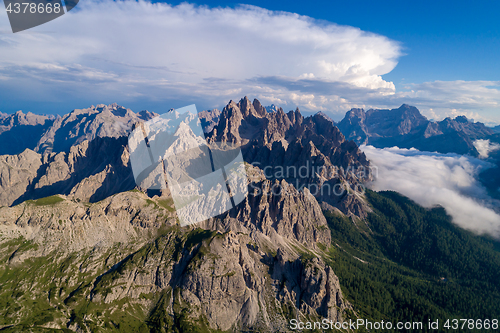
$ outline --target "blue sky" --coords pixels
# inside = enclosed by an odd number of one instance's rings
[[[325,111],[338,121],[350,107],[377,108],[393,108],[405,103],[417,106],[427,117],[436,119],[462,114],[490,124],[500,123],[500,67],[497,60],[500,49],[499,2],[491,1],[471,4],[464,1],[447,2],[365,1],[250,1],[245,3],[261,8],[240,6],[237,2],[223,1],[197,2],[191,5],[174,2],[153,5],[148,2],[82,0],[76,10],[56,20],[22,33],[10,34],[5,12],[0,12],[0,112],[10,113],[20,109],[37,113],[63,113],[95,104],[116,102],[137,111],[148,109],[156,112],[193,103],[201,109],[223,106],[230,99],[238,99],[245,95],[261,99],[264,104],[276,104],[288,109],[300,108],[309,111]]]

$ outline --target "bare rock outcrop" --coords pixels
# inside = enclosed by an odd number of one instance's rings
[[[21,111],[17,111],[16,113],[9,115],[3,114],[3,117],[0,117],[0,155],[9,154],[13,155],[21,153],[26,149],[34,150],[35,149],[40,138],[52,124],[57,117],[51,116],[37,115],[29,112],[25,114]]]
[[[0,207],[0,233],[3,237],[14,239],[21,236],[25,239],[40,245],[33,256],[45,256],[55,251],[61,251],[69,253],[97,246],[104,248],[112,247],[117,242],[128,243],[141,238],[166,224],[175,224],[175,215],[148,202],[147,196],[139,192],[123,192],[91,205],[73,200],[59,195],[33,201],[27,201],[14,207]],[[139,243],[146,241],[147,237]]]
[[[8,206],[17,204],[30,199],[37,199],[57,194],[70,195],[81,200],[95,202],[103,199],[113,194],[133,189],[135,185],[131,169],[129,165],[129,157],[126,145],[126,138],[115,139],[106,137],[107,138],[97,138],[92,141],[84,141],[78,145],[72,146],[68,152],[46,152],[42,155],[27,149],[19,155],[8,155],[0,156],[0,205]]]
[[[86,140],[90,141],[96,138],[103,138],[107,137],[116,139],[128,136],[130,130],[135,123],[153,118],[156,114],[146,111],[135,113],[131,110],[115,104],[107,105],[101,104],[85,109],[76,109],[69,113],[56,119],[52,125],[43,135],[37,144],[35,150],[39,152],[64,152],[70,149],[71,146],[76,145]]]
[[[370,180],[372,176],[369,162],[364,154],[353,141],[348,141],[330,119],[321,114],[304,118],[298,109],[286,113],[280,108],[275,112],[267,112],[257,99],[252,102],[246,97],[237,102],[231,101],[222,111],[218,125],[207,136],[208,141],[221,142],[228,142],[241,145],[245,162],[252,164],[264,170],[267,178],[271,180],[283,180],[299,189],[307,187],[317,199],[339,209],[345,214],[364,217],[362,194],[347,198],[350,192],[357,191],[360,183]]]

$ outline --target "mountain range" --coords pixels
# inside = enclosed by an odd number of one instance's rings
[[[42,153],[46,151],[57,152],[67,151],[73,145],[99,137],[117,138],[127,136],[131,128],[132,124],[153,118],[156,114],[146,111],[142,111],[137,114],[130,110],[114,104],[107,106],[102,104],[85,109],[76,109],[61,117],[37,115],[29,112],[25,114],[21,111],[0,118],[0,154],[18,154],[27,149]]]
[[[435,151],[441,153],[469,154],[473,156],[480,156],[473,142],[478,139],[484,139],[495,133],[494,129],[487,127],[482,123],[470,121],[464,116],[458,116],[454,119],[448,118],[438,122],[430,121],[420,113],[417,108],[405,104],[398,108],[390,110],[379,110],[371,109],[367,111],[360,109],[353,109],[347,112],[344,118],[337,125],[346,138],[355,141],[358,145],[367,144],[380,148],[397,146],[401,148],[415,148],[422,151]]]
[[[258,100],[231,101],[221,110],[200,112],[207,142],[240,145],[246,168],[249,194],[236,208],[189,227],[180,227],[170,190],[152,191],[135,186],[126,135],[139,124],[157,116],[144,110],[138,113],[114,104],[77,110],[58,118],[19,113],[2,117],[0,177],[0,330],[10,332],[76,331],[83,332],[291,332],[290,321],[347,321],[356,319],[410,321],[444,318],[497,318],[500,314],[500,244],[456,227],[442,208],[425,209],[397,193],[364,191],[360,185],[372,179],[370,162],[351,136],[395,138],[418,134],[424,128],[435,129],[436,136],[464,133],[469,140],[482,137],[483,127],[461,118],[438,123],[429,122],[415,109],[404,105],[398,110],[351,111],[338,126],[321,112],[305,118],[298,109],[286,113],[280,108],[266,109]],[[28,133],[32,127],[32,135],[6,148],[15,133]],[[359,125],[360,130],[348,130]]]

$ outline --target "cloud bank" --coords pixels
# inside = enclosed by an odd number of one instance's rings
[[[484,81],[439,81],[408,85],[398,92],[394,84],[383,79],[383,75],[393,70],[402,54],[400,42],[353,27],[339,25],[288,12],[272,11],[252,6],[241,6],[234,8],[212,8],[184,3],[178,6],[142,1],[85,0],[64,16],[28,31],[12,35],[3,6],[0,10],[0,95],[5,111],[12,112],[24,106],[24,111],[51,112],[50,106],[63,112],[93,104],[116,102],[135,109],[149,108],[155,111],[195,103],[202,109],[222,106],[230,100],[246,95],[260,99],[265,105],[275,104],[292,110],[297,106],[306,111],[325,111],[338,121],[349,108],[393,108],[405,103],[417,106],[430,118],[440,119],[455,113],[493,124],[500,121],[494,112],[484,116],[483,111],[500,107],[500,82]]]
[[[0,35],[0,84],[7,86],[10,90],[35,88],[36,95],[26,97],[40,100],[64,98],[66,94],[91,94],[96,98],[110,96],[123,99],[146,98],[165,100],[199,98],[209,103],[223,103],[226,99],[245,94],[256,96],[267,102],[284,104],[293,103],[317,108],[316,98],[288,89],[263,83],[267,77],[281,77],[290,80],[305,78],[331,83],[340,82],[354,89],[363,88],[394,92],[394,84],[383,80],[381,76],[394,68],[400,55],[399,43],[382,36],[363,31],[357,28],[319,21],[292,13],[271,11],[253,6],[240,6],[236,8],[211,8],[186,4],[175,6],[162,3],[153,4],[145,1],[131,1],[91,0],[81,2],[76,9],[58,19],[24,33],[8,34],[9,26],[5,15],[0,15],[0,29],[5,32]]]
[[[410,198],[424,207],[443,206],[456,224],[461,227],[482,234],[488,234],[500,239],[500,227],[499,202],[489,197],[486,191],[475,178],[481,170],[491,167],[489,163],[475,158],[453,154],[444,154],[423,152],[413,149],[388,148],[380,149],[369,146],[362,146],[361,148],[374,165],[378,168],[378,176],[371,186],[374,190],[394,190]]]

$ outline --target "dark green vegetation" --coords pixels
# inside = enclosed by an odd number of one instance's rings
[[[330,249],[330,264],[339,278],[345,294],[353,303],[361,318],[384,320],[393,322],[402,321],[421,321],[426,323],[430,320],[454,318],[495,319],[500,318],[500,256],[498,243],[472,234],[453,225],[450,218],[442,208],[424,209],[408,199],[394,192],[383,192],[377,193],[369,191],[367,197],[375,211],[369,214],[367,225],[362,222],[355,223],[350,219],[343,216],[325,213],[332,232],[332,241],[340,246]]]
[[[38,247],[37,245],[19,238],[2,244],[2,250],[0,272],[0,327],[7,326],[13,322],[22,313],[22,318],[14,327],[1,330],[7,332],[16,332],[31,331],[31,327],[37,327],[53,321],[62,316],[59,308],[55,304],[67,290],[69,280],[64,278],[66,270],[71,270],[75,258],[70,256],[58,264],[46,257],[26,260],[22,265],[14,264],[6,266],[5,263],[12,259],[16,253],[21,253]],[[83,284],[86,278],[82,273],[74,277]],[[41,327],[40,330],[34,329],[33,332],[44,332]]]
[[[166,200],[158,200],[158,204],[164,208],[171,212],[175,211],[173,199],[168,199]]]
[[[35,205],[40,206],[53,205],[63,201],[65,200],[56,195],[52,196],[51,196],[38,199],[34,201],[32,201]]]

